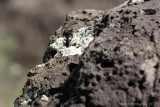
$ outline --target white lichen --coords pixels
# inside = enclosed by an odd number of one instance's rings
[[[31,101],[32,101],[31,98],[33,96],[33,92],[31,91],[29,90],[31,89],[27,89],[25,90],[24,91],[23,96],[20,101],[21,106],[22,105],[27,103]]]
[[[130,4],[136,4],[134,3],[138,4],[146,2],[143,0],[130,0]]]
[[[70,46],[70,47],[62,49],[60,51],[62,55],[63,56],[76,55],[81,55],[82,53],[82,48],[81,47],[77,48],[74,46]]]
[[[77,47],[82,47],[82,49],[86,48],[93,39],[94,39],[93,34],[93,30],[88,30],[87,31],[88,27],[84,27],[80,29],[79,30],[78,32],[73,34],[73,37],[70,37],[70,46],[74,46],[73,45]]]
[[[45,66],[44,62],[43,64],[36,65],[36,68],[44,67]]]
[[[66,46],[66,39],[63,37],[57,38],[54,43],[50,44],[50,48],[51,47],[57,51],[57,54],[55,56],[60,53],[63,55],[61,56],[77,55],[81,55],[83,53],[84,49],[88,47],[89,43],[94,39],[93,34],[93,30],[89,30],[88,27],[83,27],[79,29],[77,33],[73,33],[73,35],[69,35],[71,36],[67,39],[70,39],[67,41],[69,41],[68,45],[70,46]]]
[[[157,55],[154,54],[152,58],[148,59],[147,58],[141,66],[141,69],[144,70],[145,74],[146,74],[146,78],[147,82],[149,82],[152,87],[156,77],[155,71],[156,72],[155,66],[156,66],[159,60],[157,56]]]
[[[58,51],[59,50],[63,49],[65,46],[65,38],[61,37],[59,38],[57,38],[54,43],[50,44],[50,46]]]
[[[118,6],[122,8],[130,5],[141,4],[147,1],[143,0],[127,0],[127,1],[120,5],[121,6]]]
[[[46,95],[42,95],[41,97],[41,101],[47,102],[48,101],[48,97]]]

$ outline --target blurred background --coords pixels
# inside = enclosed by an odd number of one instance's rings
[[[72,11],[80,9],[97,9],[104,10],[109,9],[116,6],[125,1],[126,0],[0,0],[0,107],[13,107],[14,101],[21,93],[22,95],[22,89],[26,81],[26,75],[28,71],[36,65],[42,63],[42,58],[48,44],[49,38],[65,21],[66,14]]]

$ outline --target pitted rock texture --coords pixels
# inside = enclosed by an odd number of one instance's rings
[[[88,20],[79,20],[78,24],[79,23],[83,22],[83,26],[90,27],[94,30],[94,40],[90,44],[87,49],[85,49],[82,55],[76,55],[64,57],[60,56],[59,59],[55,60],[56,57],[48,50],[46,54],[53,56],[51,57],[47,57],[48,59],[43,62],[47,62],[46,63],[37,67],[29,72],[28,76],[28,80],[24,88],[23,95],[18,98],[15,102],[16,106],[24,107],[28,106],[35,107],[45,107],[43,106],[52,107],[160,107],[160,60],[160,12],[160,0],[133,0],[120,6],[110,10],[102,12],[103,14],[97,16],[97,18],[91,19],[89,20],[87,16],[80,15],[78,12],[73,14],[80,19],[83,17],[87,17]],[[74,24],[72,24],[63,30],[68,29],[73,30],[71,34],[79,28],[74,27],[73,28]],[[27,97],[24,96],[27,92]],[[64,33],[61,34],[65,37]],[[79,24],[75,25],[79,27]],[[75,18],[70,18],[73,20]],[[69,60],[64,60],[67,58]],[[96,11],[94,11],[96,15]]]

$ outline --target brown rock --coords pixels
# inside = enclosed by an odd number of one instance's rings
[[[56,61],[54,56],[48,58],[51,60],[42,67],[36,68],[30,71],[28,75],[28,81],[25,86],[23,95],[15,101],[15,105],[24,107],[29,105],[41,107],[43,106],[54,107],[54,106],[61,107],[131,107],[159,107],[160,97],[160,67],[160,55],[159,51],[160,49],[159,45],[160,41],[160,29],[159,27],[160,21],[159,17],[160,13],[159,9],[160,1],[156,0],[149,1],[149,0],[143,2],[139,0],[131,0],[118,7],[105,12],[101,15],[95,11],[97,18],[88,17],[88,15],[81,15],[87,12],[83,11],[69,14],[67,19],[68,23],[63,25],[63,29],[69,31],[71,30],[71,34],[78,29],[83,26],[91,27],[91,29],[94,29],[94,36],[95,38],[88,47],[83,53],[82,55],[65,57],[60,57]],[[41,101],[42,95],[45,95],[45,101]],[[79,24],[70,24],[74,22]],[[23,97],[26,95],[25,92],[27,93],[27,97]],[[87,18],[84,21],[83,18]],[[35,92],[37,94],[35,97]],[[79,23],[83,23],[82,25]],[[65,81],[62,83],[60,82]]]

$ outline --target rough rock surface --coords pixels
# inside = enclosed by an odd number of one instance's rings
[[[28,73],[28,79],[21,96],[16,99],[15,103],[15,107],[29,107],[27,106],[36,107],[69,107],[67,106],[74,107],[160,107],[160,60],[160,7],[160,0],[130,0],[120,6],[107,11],[85,10],[80,10],[75,12],[71,12],[67,17],[66,22],[62,26],[50,39],[48,48],[43,58],[44,63],[37,66]],[[95,39],[90,43],[85,42],[93,37]],[[80,49],[78,53],[73,54],[74,49]],[[73,43],[72,40],[76,40],[77,37],[77,43]],[[83,42],[86,47],[82,46]]]

